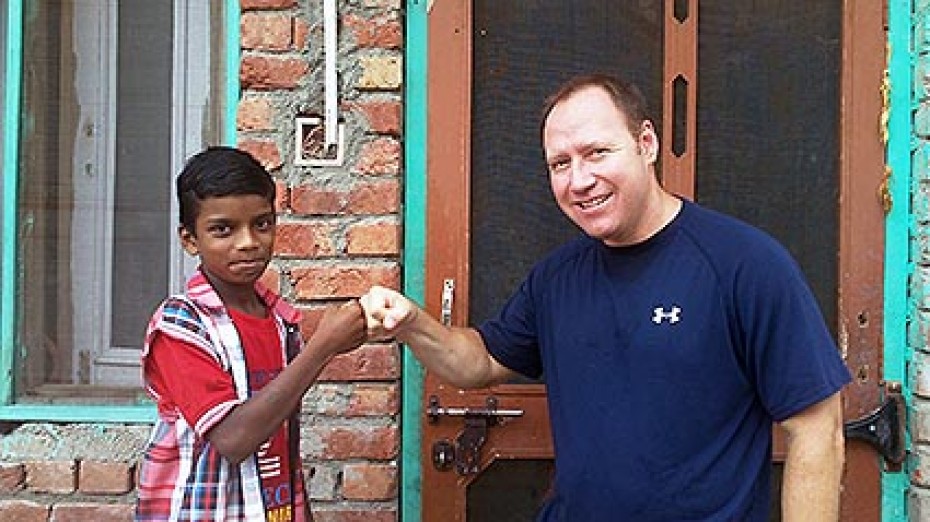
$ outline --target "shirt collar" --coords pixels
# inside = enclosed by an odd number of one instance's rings
[[[212,311],[225,313],[226,307],[203,273],[199,268],[188,280],[186,284],[186,293],[197,304]],[[285,321],[291,323],[298,323],[301,313],[281,297],[257,280],[254,286],[257,294],[267,306],[271,308],[275,314],[279,316]]]

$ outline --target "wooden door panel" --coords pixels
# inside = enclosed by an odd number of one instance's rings
[[[699,25],[700,0],[624,3],[624,11],[613,2],[496,2],[489,0],[435,0],[429,12],[426,309],[437,318],[446,314],[452,325],[473,325],[487,317],[512,290],[514,274],[522,275],[547,245],[529,244],[519,226],[535,212],[554,213],[526,229],[557,244],[570,230],[559,224],[557,207],[526,196],[530,188],[548,193],[536,119],[543,97],[555,87],[553,70],[568,73],[597,69],[629,74],[645,90],[663,130],[661,172],[671,191],[699,200],[717,190],[710,204],[726,206],[726,190],[735,198],[746,191],[762,212],[784,211],[781,202],[752,190],[772,191],[738,176],[714,189],[694,175],[701,162],[698,116],[708,105],[701,106],[699,39],[714,37]],[[837,124],[838,142],[829,160],[836,172],[836,198],[835,240],[821,244],[819,255],[837,256],[834,277],[816,279],[843,355],[856,379],[843,394],[846,419],[859,418],[878,406],[880,397],[883,230],[883,215],[876,192],[883,175],[882,146],[878,134],[884,49],[881,2],[836,1],[840,27]],[[424,384],[423,411],[429,411],[431,396],[444,407],[480,408],[493,396],[500,408],[525,410],[525,414],[490,427],[480,453],[480,471],[513,461],[552,458],[544,391],[539,384],[515,383],[487,390],[462,391],[442,384],[427,372]],[[432,462],[432,445],[441,440],[454,441],[465,427],[461,418],[441,417],[423,420],[423,519],[428,522],[481,519],[468,505],[469,495],[481,481],[481,473],[460,474],[453,470],[441,471]],[[873,449],[857,441],[848,442],[842,502],[842,521],[874,521],[880,518],[880,462]],[[598,57],[578,59],[593,43],[581,43],[599,30],[634,35],[609,53],[604,46],[595,48]],[[494,205],[518,208],[514,226],[504,231],[493,212]],[[725,1],[704,0],[702,22],[715,24],[714,10],[726,10]],[[506,52],[508,26],[530,46],[522,51]],[[785,454],[784,434],[776,428],[773,460],[782,462]],[[769,0],[769,9],[796,9],[797,3]],[[784,91],[785,99],[759,98],[759,103],[790,103],[795,93]],[[675,98],[676,78],[686,82],[685,99]],[[506,155],[509,150],[535,150],[536,157],[527,152],[514,161]],[[637,30],[618,30],[616,25],[631,17]],[[534,25],[545,35],[534,41],[524,33]],[[450,282],[455,289],[444,310],[443,290]],[[505,135],[484,134],[483,129],[507,128]],[[781,175],[803,177],[803,169],[789,169]],[[813,140],[830,132],[812,126]],[[808,218],[792,226],[815,226]],[[733,19],[733,24],[752,14],[750,10]],[[657,14],[648,9],[661,4]],[[643,10],[631,15],[630,7]]]

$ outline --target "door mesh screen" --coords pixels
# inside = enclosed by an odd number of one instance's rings
[[[477,324],[491,316],[520,282],[534,261],[565,240],[580,233],[559,210],[551,194],[541,145],[540,116],[544,99],[568,78],[577,73],[607,72],[629,80],[641,87],[651,108],[653,121],[660,125],[663,37],[663,2],[648,0],[626,2],[543,0],[512,2],[480,0],[474,1],[474,77],[472,108],[471,235],[469,323]]]
[[[839,118],[842,2],[821,0],[805,2],[803,9],[794,1],[745,2],[733,0],[701,0],[699,26],[697,122],[698,128],[696,197],[699,202],[741,218],[764,229],[778,238],[800,263],[813,288],[829,325],[836,325],[838,198]]]

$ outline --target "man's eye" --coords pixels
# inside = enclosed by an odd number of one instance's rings
[[[568,168],[570,164],[568,160],[557,160],[550,162],[549,166],[550,172],[555,173],[560,173],[565,172]]]

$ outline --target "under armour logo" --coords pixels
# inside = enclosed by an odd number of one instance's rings
[[[663,307],[656,307],[654,310],[654,314],[651,320],[656,324],[661,324],[664,320],[668,319],[671,324],[674,324],[680,321],[681,308],[677,306],[673,306],[671,310],[667,312]]]

